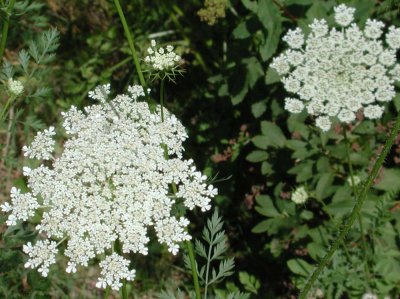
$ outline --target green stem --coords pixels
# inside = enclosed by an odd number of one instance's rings
[[[305,286],[302,290],[300,294],[299,299],[305,299],[312,286],[328,263],[339,246],[344,240],[355,221],[357,217],[357,215],[360,211],[366,198],[368,192],[381,167],[393,144],[399,130],[400,126],[400,114],[399,114],[392,130],[379,157],[376,161],[371,172],[368,177],[366,182],[361,191],[354,207],[347,221],[343,226],[338,236],[327,253],[326,254],[321,261],[319,265],[312,274],[307,281]]]
[[[321,199],[322,200],[317,200],[323,205],[324,209],[328,216],[331,222],[335,223],[334,218],[329,211],[328,207],[327,206],[323,200]],[[351,261],[351,257],[343,240],[341,243],[341,244],[346,255],[349,261],[350,263]],[[337,225],[335,224],[334,224],[335,226]]]
[[[201,299],[200,291],[200,287],[198,278],[194,252],[192,243],[190,241],[186,241],[187,248],[190,261],[193,281],[194,287],[195,289],[196,299]],[[161,118],[162,122],[164,122],[164,111],[165,89],[165,80],[161,80],[160,93]],[[164,151],[164,155],[165,159],[168,159],[168,150],[167,145],[163,144]],[[177,192],[177,188],[174,182],[172,184],[172,190],[174,194],[174,196]]]
[[[109,297],[110,292],[111,288],[109,287],[108,286],[105,290],[104,299],[108,299]]]
[[[165,79],[161,80],[160,93],[160,98],[161,114],[161,119],[163,123],[164,121],[164,106],[165,90],[165,80],[163,80]]]
[[[141,84],[144,90],[146,97],[148,96],[147,93],[147,89],[146,84],[141,68],[137,54],[134,44],[134,40],[133,36],[130,31],[128,26],[122,9],[119,0],[114,0],[115,5],[119,15],[121,22],[123,26],[126,37],[129,45],[136,69],[137,73],[139,77],[140,84]]]
[[[364,263],[364,270],[366,278],[367,285],[370,286],[369,281],[371,276],[368,262],[367,245],[364,237],[365,235],[363,227],[361,215],[360,210],[357,214],[357,218],[360,231],[361,235],[361,244],[363,253]],[[343,125],[343,130],[345,146],[346,158],[347,158],[348,166],[350,174],[350,178],[354,196],[355,197],[355,201],[357,201],[358,196],[358,192],[356,184],[355,184],[353,167],[351,162],[350,155],[350,143],[347,134],[347,130],[346,125]]]
[[[192,243],[190,241],[186,241],[187,248],[191,265],[191,267],[193,282],[195,290],[195,298],[197,299],[201,299],[200,288],[197,272],[193,247]]]
[[[128,295],[127,286],[126,280],[123,280],[122,291],[122,298],[124,299],[128,299]]]
[[[212,246],[213,245],[210,245],[209,248],[207,258],[206,270],[205,285],[204,295],[204,299],[207,299],[208,288],[209,282],[208,283],[209,273],[209,269],[211,260]],[[210,243],[213,244],[214,240],[213,238]]]
[[[120,241],[119,240],[115,240],[117,241],[113,244],[113,246],[112,250],[116,252],[117,254],[122,255],[122,245]],[[122,294],[122,298],[124,299],[128,299],[128,296],[127,283],[126,279],[123,279],[122,284],[122,290],[121,288]]]
[[[15,3],[15,0],[10,0],[10,1],[5,12],[6,15],[2,23],[2,34],[0,44],[0,61],[2,60],[6,44],[8,34],[9,26],[10,15]]]
[[[12,97],[9,97],[7,101],[0,114],[0,123],[2,123],[4,119],[4,115],[5,115],[11,103],[11,102],[15,100],[15,97],[11,96]]]

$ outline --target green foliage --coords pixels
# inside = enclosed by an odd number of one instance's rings
[[[362,24],[368,18],[375,18],[398,27],[400,11],[397,0],[375,1],[247,0],[225,1],[156,1],[150,4],[143,0],[133,0],[123,4],[128,24],[135,37],[139,56],[144,59],[150,39],[172,44],[184,59],[185,77],[176,76],[176,85],[166,86],[166,107],[181,119],[188,129],[187,154],[208,174],[218,174],[219,195],[214,203],[224,216],[224,232],[221,217],[215,213],[207,223],[200,241],[198,226],[191,227],[191,233],[196,240],[197,268],[203,289],[207,286],[207,294],[216,298],[289,298],[297,295],[309,275],[336,237],[340,226],[347,218],[354,205],[354,194],[350,184],[342,127],[323,134],[316,130],[305,113],[290,116],[283,108],[284,92],[277,73],[269,67],[272,58],[286,48],[281,38],[288,30],[298,26],[304,28],[315,18],[325,18],[336,4],[344,2],[357,8],[358,17]],[[7,110],[5,121],[0,124],[0,201],[9,200],[8,191],[13,184],[24,188],[26,184],[18,169],[27,164],[20,150],[44,124],[57,122],[60,113],[72,105],[80,107],[87,104],[86,94],[100,83],[111,82],[115,90],[125,90],[128,85],[138,81],[116,10],[110,1],[53,0],[49,1],[16,1],[10,21],[10,29],[3,63],[0,70],[0,110],[9,98],[5,84],[10,77],[21,81],[26,91]],[[400,294],[399,217],[400,173],[398,169],[400,159],[398,143],[389,156],[361,212],[363,235],[357,223],[320,278],[311,293],[315,298],[322,293],[325,298],[360,298],[367,290],[383,297],[397,298]],[[73,277],[52,269],[47,279],[25,269],[21,245],[36,239],[31,224],[7,231],[2,217],[0,252],[0,298],[94,298],[104,295],[93,290],[93,279],[78,273]],[[174,259],[160,247],[151,245],[147,259],[134,259],[138,274],[132,288],[138,297],[165,290],[158,298],[195,298],[188,275],[184,275],[180,258]],[[379,121],[360,120],[347,129],[351,148],[350,155],[355,174],[363,183],[400,107],[398,95]],[[297,205],[290,200],[292,191],[303,185],[310,196],[306,203]],[[189,216],[197,225],[203,223],[201,214],[194,213]],[[7,1],[0,2],[2,19]],[[196,12],[202,9],[203,20],[214,26],[202,22]],[[362,239],[367,243],[367,253],[362,251]],[[157,98],[157,87],[149,93]]]
[[[202,237],[205,243],[198,240],[195,241],[195,251],[198,256],[205,260],[204,265],[200,267],[198,266],[199,262],[196,261],[196,268],[201,283],[205,289],[205,293],[207,296],[207,289],[211,286],[219,283],[225,278],[233,274],[234,264],[233,258],[224,258],[228,248],[225,233],[223,229],[223,223],[222,218],[218,216],[218,211],[215,211],[211,218],[207,220],[207,226],[203,228]],[[190,263],[188,263],[186,258],[186,264],[189,269],[191,269]],[[217,265],[213,266],[214,262]]]
[[[242,284],[243,284],[245,289],[251,293],[256,294],[257,294],[260,287],[260,283],[258,279],[254,276],[249,274],[246,272],[239,272],[239,279]]]

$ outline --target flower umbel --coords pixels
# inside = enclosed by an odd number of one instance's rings
[[[171,45],[167,45],[165,48],[161,47],[157,47],[157,44],[155,40],[151,40],[151,47],[148,48],[147,51],[149,55],[145,57],[144,61],[148,65],[149,69],[147,70],[154,79],[158,78],[162,80],[169,77],[169,80],[173,81],[177,75],[182,75],[183,71],[181,67],[181,57],[174,52],[174,47]]]
[[[291,198],[293,202],[297,204],[301,204],[306,202],[309,196],[308,195],[308,194],[303,186],[299,187],[292,193],[292,194]]]
[[[14,80],[10,78],[7,82],[7,87],[10,94],[15,97],[23,93],[24,89],[24,88],[21,82],[17,80]]]
[[[315,123],[321,130],[326,131],[330,130],[333,119],[346,124],[352,122],[356,119],[356,112],[362,110],[366,118],[377,119],[382,116],[384,109],[384,103],[392,100],[395,95],[395,81],[400,81],[400,68],[396,58],[396,54],[400,47],[400,29],[391,25],[383,41],[382,37],[384,25],[381,21],[368,19],[362,31],[353,20],[355,9],[342,4],[334,8],[336,22],[342,29],[330,28],[325,20],[315,20],[309,25],[311,32],[306,38],[300,28],[289,31],[283,39],[290,48],[274,59],[271,65],[283,78],[281,80],[286,90],[298,96],[297,98],[289,97],[285,99],[285,109],[292,113],[300,113],[305,109],[308,113],[316,118]]]
[[[3,211],[10,212],[7,223],[12,226],[19,220],[25,220],[34,215],[36,208],[45,207],[41,221],[36,228],[40,234],[48,238],[28,245],[23,250],[30,255],[27,266],[38,269],[43,275],[47,275],[49,265],[55,262],[56,247],[51,238],[68,240],[64,255],[69,258],[67,273],[76,272],[78,266],[86,267],[93,258],[106,254],[106,259],[99,264],[102,270],[97,286],[119,289],[122,279],[130,280],[134,278],[135,270],[129,270],[129,261],[112,251],[112,243],[119,241],[122,253],[138,253],[147,255],[148,229],[153,226],[159,242],[166,245],[174,255],[178,252],[180,242],[192,238],[186,231],[189,222],[185,217],[176,218],[173,211],[178,201],[191,210],[199,206],[203,212],[210,209],[210,202],[217,192],[213,185],[206,185],[206,178],[195,167],[193,161],[182,159],[184,149],[182,143],[187,137],[184,127],[176,117],[164,109],[165,122],[161,121],[160,106],[152,113],[147,103],[138,101],[144,91],[139,85],[128,88],[130,95],[119,95],[110,101],[105,101],[110,89],[107,85],[96,89],[90,95],[100,102],[81,111],[73,107],[63,115],[63,126],[69,138],[64,144],[64,152],[58,157],[54,158],[52,164],[42,165],[34,169],[25,167],[23,173],[27,176],[30,192],[24,194],[14,187],[11,192],[12,203],[2,205]],[[30,146],[23,149],[29,158],[48,159],[51,155],[55,143],[51,138],[55,133],[53,127],[38,134]],[[176,195],[170,193],[172,184],[178,189]],[[163,145],[168,149],[169,157],[165,158]]]

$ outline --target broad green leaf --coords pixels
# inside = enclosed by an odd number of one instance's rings
[[[318,181],[316,188],[316,198],[321,200],[327,197],[331,194],[332,190],[331,188],[330,188],[333,182],[334,178],[334,177],[333,173],[329,172],[322,174],[322,175]]]
[[[312,242],[307,245],[307,248],[310,256],[316,261],[318,261],[318,259],[323,257],[326,252],[326,249],[322,244],[314,242]]]
[[[279,82],[281,78],[280,78],[279,74],[272,68],[270,66],[267,70],[265,78],[265,83],[268,85],[273,84]]]
[[[283,147],[285,145],[286,139],[281,129],[275,124],[271,122],[267,121],[262,121],[261,124],[261,130],[263,135],[270,139],[270,143],[275,146],[279,147]]]
[[[270,139],[265,136],[261,135],[259,135],[252,138],[252,140],[253,144],[257,147],[261,149],[267,149],[267,147],[272,145]]]
[[[261,169],[261,173],[264,175],[269,175],[273,173],[273,169],[271,163],[270,163],[266,161],[264,161],[263,163],[262,161]]]
[[[234,29],[232,33],[234,38],[237,39],[244,39],[250,37],[251,34],[250,33],[248,30],[247,26],[247,22],[246,21],[242,21],[244,22],[239,23],[239,25]]]
[[[269,217],[280,217],[280,213],[279,212],[275,207],[270,197],[266,195],[260,195],[256,197],[256,201],[258,205],[255,207],[256,211],[262,215]]]
[[[313,161],[311,161],[307,160],[307,161],[300,163],[294,167],[289,170],[288,173],[292,174],[296,174],[296,182],[304,182],[313,177]]]
[[[246,272],[241,272],[243,271],[239,272],[239,279],[240,281],[243,285],[246,290],[254,294],[258,294],[258,290],[260,287],[261,286],[259,281],[255,276],[251,275]]]
[[[373,186],[375,189],[387,191],[393,191],[400,190],[400,169],[393,169],[383,168],[383,177],[378,184]]]
[[[310,220],[312,219],[314,215],[313,212],[307,210],[303,210],[300,214],[300,218],[301,218],[305,220]]]
[[[256,103],[252,104],[251,109],[252,113],[255,118],[259,118],[267,109],[266,101],[264,100]]]
[[[247,72],[246,73],[247,78],[246,79],[246,83],[247,81],[249,88],[253,88],[258,80],[260,78],[264,76],[264,70],[262,66],[256,57],[249,57],[251,58],[246,58],[242,60],[242,62],[246,67]]]
[[[315,0],[283,0],[282,3],[282,5],[287,6],[295,4],[297,5],[301,5],[305,6],[313,4],[314,1],[315,3]]]
[[[247,155],[246,160],[249,160],[247,161],[255,163],[260,162],[268,159],[268,154],[266,151],[256,150]]]
[[[243,0],[241,1],[243,5],[243,6],[254,13],[256,13],[258,9],[258,3],[257,1],[247,0]]]
[[[306,277],[313,271],[313,266],[311,265],[307,262],[302,259],[292,259],[288,261],[287,264],[289,268],[293,273]]]

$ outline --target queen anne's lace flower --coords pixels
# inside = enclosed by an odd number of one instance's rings
[[[52,137],[56,134],[54,128],[52,126],[42,132],[39,132],[36,136],[33,142],[30,147],[24,146],[22,149],[24,153],[24,156],[28,157],[32,159],[39,159],[48,160],[52,157],[51,154],[53,150],[55,143]]]
[[[29,256],[29,260],[24,264],[25,268],[38,268],[38,271],[42,276],[47,277],[49,270],[49,266],[56,262],[55,257],[57,253],[57,246],[56,242],[47,240],[38,240],[34,246],[29,242],[23,246],[23,252]]]
[[[12,187],[10,194],[12,206],[7,202],[2,205],[1,207],[4,212],[11,212],[6,223],[8,226],[15,225],[17,220],[21,220],[26,221],[30,217],[34,216],[35,211],[39,206],[37,200],[31,193],[21,194],[21,190],[16,188],[17,187]]]
[[[365,293],[364,295],[363,293],[362,299],[378,299],[378,296],[374,294],[370,293]]]
[[[308,198],[308,195],[304,187],[302,186],[300,187],[298,187],[292,194],[291,198],[293,202],[297,204],[301,204],[306,202]]]
[[[334,8],[335,14],[335,19],[336,23],[344,27],[348,26],[353,20],[354,17],[353,17],[355,10],[354,8],[348,7],[346,5],[342,4]]]
[[[7,84],[8,90],[13,96],[17,96],[23,93],[24,89],[24,88],[21,82],[17,80],[14,80],[10,78],[9,80],[8,78]]]
[[[196,170],[193,161],[181,159],[184,150],[182,143],[187,137],[185,129],[177,118],[164,109],[165,121],[161,122],[160,107],[151,112],[147,103],[138,101],[138,97],[144,95],[142,87],[136,86],[128,88],[130,95],[119,95],[109,102],[105,101],[110,88],[106,85],[95,89],[90,95],[100,103],[85,108],[83,113],[74,107],[63,114],[63,126],[70,138],[65,142],[63,153],[54,159],[52,165],[42,165],[34,169],[24,167],[23,172],[28,180],[29,193],[22,194],[16,187],[11,190],[11,203],[2,204],[2,210],[10,213],[7,224],[14,225],[19,220],[27,220],[40,207],[45,207],[41,221],[35,228],[49,239],[36,242],[33,246],[29,243],[23,250],[30,256],[26,266],[39,269],[42,275],[47,275],[49,265],[55,262],[56,246],[50,238],[69,239],[64,254],[69,260],[66,272],[75,272],[78,266],[87,266],[91,259],[106,254],[105,260],[100,263],[101,276],[97,285],[101,287],[109,286],[118,290],[122,279],[134,279],[134,270],[129,270],[129,262],[115,252],[110,255],[113,242],[119,242],[122,253],[136,253],[147,254],[148,228],[153,227],[160,243],[167,245],[169,251],[176,255],[179,242],[192,238],[186,231],[189,222],[185,217],[176,218],[173,212],[178,201],[190,209],[198,207],[205,211],[210,209],[210,202],[217,192],[213,186],[206,184],[206,177]],[[55,134],[54,127],[37,134],[31,146],[24,148],[25,154],[31,158],[45,159],[50,157],[55,142],[50,138]],[[168,159],[164,155],[165,146],[169,154]],[[169,191],[176,188],[176,195]]]
[[[400,46],[400,29],[391,26],[385,37],[386,45],[382,38],[384,24],[376,20],[368,20],[363,31],[353,21],[354,9],[342,4],[334,8],[335,20],[343,29],[329,28],[325,20],[314,20],[310,26],[311,32],[306,38],[300,29],[290,30],[283,39],[291,48],[274,59],[271,66],[283,77],[281,81],[288,92],[298,95],[298,98],[288,97],[285,101],[285,109],[292,113],[299,113],[305,109],[311,115],[316,117],[316,125],[324,131],[328,131],[334,119],[344,123],[349,123],[355,120],[357,111],[362,110],[366,118],[377,119],[382,116],[384,109],[383,104],[392,100],[395,95],[395,81],[400,81],[400,67],[397,61],[396,54]]]
[[[105,288],[108,286],[117,291],[122,285],[121,280],[125,279],[131,282],[135,277],[136,270],[129,270],[128,265],[129,267],[129,261],[121,256],[115,253],[114,253],[106,257],[106,259],[100,262],[100,266],[101,270],[100,277],[96,285],[99,288]]]
[[[361,183],[361,178],[358,176],[354,176],[353,179],[350,177],[347,178],[347,181],[350,186],[353,186],[353,182],[354,180],[354,184],[355,186]]]
[[[164,71],[173,68],[182,58],[174,52],[174,48],[172,45],[168,45],[166,48],[160,47],[158,48],[155,40],[151,40],[151,47],[149,47],[147,51],[149,55],[145,57],[145,62],[151,66],[154,70],[159,71]]]

